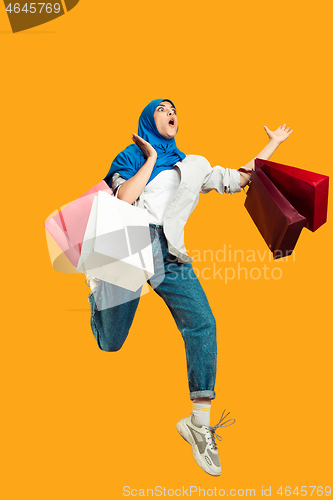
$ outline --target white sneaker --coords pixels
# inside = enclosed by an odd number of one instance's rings
[[[177,423],[177,429],[179,433],[187,442],[191,444],[193,456],[198,465],[207,473],[213,476],[219,476],[221,473],[221,466],[217,447],[215,441],[215,436],[221,441],[222,437],[216,434],[216,429],[219,427],[225,427],[234,424],[236,419],[230,419],[225,422],[222,421],[230,414],[224,415],[225,409],[219,422],[216,426],[197,426],[194,424],[192,415],[182,419]]]

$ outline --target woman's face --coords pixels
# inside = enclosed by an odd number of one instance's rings
[[[156,108],[154,115],[156,126],[160,134],[166,139],[170,139],[176,136],[178,126],[178,121],[176,113],[176,110],[171,102],[167,101],[162,101]]]

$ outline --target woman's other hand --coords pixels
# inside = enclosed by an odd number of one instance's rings
[[[277,142],[277,144],[281,144],[282,142],[286,140],[293,131],[288,126],[286,129],[286,124],[282,124],[284,125],[278,127],[275,131],[271,131],[267,126],[263,126],[269,138]]]
[[[118,189],[118,198],[123,201],[133,204],[136,201],[143,191],[150,177],[158,156],[156,150],[152,147],[150,143],[146,141],[133,132],[132,139],[142,152],[146,159],[145,163],[139,169],[133,176],[121,184],[121,185]]]
[[[156,150],[152,147],[150,143],[146,141],[135,133],[132,134],[132,139],[135,143],[140,149],[144,155],[146,159],[151,158],[157,159],[157,154]]]

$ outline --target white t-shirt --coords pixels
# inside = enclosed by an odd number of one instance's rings
[[[144,208],[148,210],[148,217],[149,223],[154,224],[163,225],[163,220],[165,211],[177,190],[180,184],[180,175],[178,169],[173,168],[161,171],[155,178],[146,185],[143,192],[144,202]]]

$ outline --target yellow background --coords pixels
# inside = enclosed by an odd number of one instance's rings
[[[84,193],[105,176],[115,155],[131,142],[131,132],[136,132],[139,113],[154,98],[172,98],[179,112],[178,148],[185,153],[203,155],[213,164],[236,169],[258,154],[267,141],[264,124],[274,131],[283,122],[295,130],[270,159],[332,176],[331,2],[218,2],[119,2],[82,0],[71,12],[41,27],[12,35],[4,7],[0,4],[1,81],[2,259],[2,394],[1,399],[2,499],[121,499],[123,485],[138,488],[197,486],[204,488],[256,488],[259,497],[262,486],[272,486],[272,497],[279,486],[332,485],[332,284],[332,226],[330,220],[315,233],[304,229],[295,249],[295,261],[269,261],[267,250],[264,262],[244,263],[247,268],[280,267],[282,279],[201,280],[218,324],[217,397],[212,406],[211,424],[216,424],[225,407],[238,422],[221,432],[224,441],[218,443],[223,470],[219,479],[208,476],[194,463],[190,447],[177,434],[175,423],[190,412],[183,341],[166,306],[153,291],[142,298],[130,334],[121,351],[109,354],[99,350],[90,328],[88,293],[83,276],[55,273],[49,260],[43,223],[50,213]],[[221,196],[214,192],[200,196],[200,203],[186,225],[185,242],[189,253],[226,248],[264,251],[268,249],[244,207],[245,193]],[[199,271],[213,262],[201,263],[195,265]],[[218,264],[235,268],[237,263]]]

